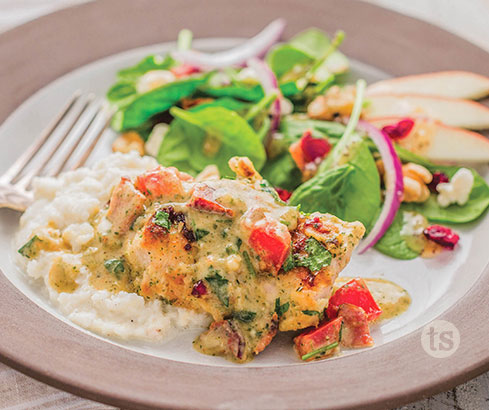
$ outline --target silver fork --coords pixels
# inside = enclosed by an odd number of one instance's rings
[[[85,163],[109,124],[112,113],[105,109],[101,100],[97,100],[93,94],[83,95],[80,91],[76,91],[65,104],[63,108],[27,149],[8,169],[0,178],[0,208],[6,207],[23,212],[33,201],[33,196],[30,189],[32,181],[35,176],[57,176],[64,170],[70,159],[76,157],[76,161],[67,169],[73,170],[81,166]],[[51,146],[47,145],[61,128],[65,128]],[[74,156],[75,152],[82,142],[86,142],[88,146]],[[56,163],[51,159],[59,152]],[[53,166],[45,172],[49,165]],[[40,152],[45,145],[44,152]]]

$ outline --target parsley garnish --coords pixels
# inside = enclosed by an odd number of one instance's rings
[[[286,204],[285,202],[281,200],[277,192],[270,183],[266,180],[261,180],[260,183],[261,190],[270,194],[276,202],[282,204]]]
[[[320,312],[319,311],[311,310],[303,310],[302,313],[309,316],[320,315]]]
[[[196,241],[198,241],[208,235],[210,232],[206,230],[202,229],[196,229],[195,231],[195,235]]]
[[[254,320],[256,316],[256,312],[246,311],[243,310],[243,311],[234,312],[233,314],[233,318],[243,322],[248,323]]]
[[[37,245],[43,241],[36,235],[34,235],[34,236],[19,249],[18,248],[18,253],[27,258],[35,257],[39,249]]]
[[[169,219],[169,215],[167,212],[161,211],[157,211],[153,219],[155,224],[169,231],[171,226],[171,223]]]
[[[318,241],[311,237],[306,240],[305,250],[308,254],[307,256],[289,255],[281,268],[286,272],[296,267],[300,266],[308,268],[312,272],[316,272],[326,266],[330,265],[332,258],[331,253]]]
[[[250,257],[247,251],[243,251],[243,257],[246,265],[249,272],[252,276],[256,276],[256,272],[254,268]]]
[[[311,352],[302,356],[302,360],[306,360],[312,357],[316,356],[321,357],[319,356],[334,348],[338,346],[340,344],[337,342],[332,343],[332,344],[322,347]]]
[[[121,279],[122,273],[124,273],[125,269],[123,260],[115,259],[109,259],[104,262],[104,267],[118,279]]]
[[[279,318],[288,311],[289,307],[290,307],[290,303],[288,302],[282,305],[280,303],[280,298],[276,298],[275,303],[275,311],[277,314]]]
[[[209,276],[204,279],[209,283],[212,290],[216,295],[223,305],[227,307],[229,306],[229,300],[228,291],[227,287],[228,281],[227,279],[222,277],[218,272],[211,268],[211,272],[215,272],[214,276]]]

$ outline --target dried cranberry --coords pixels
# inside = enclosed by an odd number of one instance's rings
[[[207,290],[206,286],[202,280],[198,280],[193,286],[191,294],[196,297],[200,297],[207,294]]]
[[[307,163],[315,161],[317,158],[321,158],[325,157],[327,153],[331,150],[331,145],[326,139],[320,138],[313,138],[310,130],[306,130],[301,138],[300,142],[305,161]]]
[[[459,240],[459,235],[449,228],[438,225],[433,225],[426,228],[423,232],[426,238],[439,244],[448,249],[453,249]]]
[[[282,201],[287,202],[290,198],[292,194],[293,193],[289,191],[281,188],[275,188],[279,196]]]
[[[190,65],[185,64],[181,64],[181,65],[172,68],[171,71],[176,77],[184,77],[195,73],[199,73],[201,71],[198,67]]]
[[[437,193],[436,187],[437,189],[438,184],[443,183],[445,183],[449,182],[449,178],[445,173],[441,172],[434,172],[432,182],[427,185],[432,193]]]
[[[415,122],[410,118],[406,118],[393,125],[387,125],[382,128],[382,132],[388,135],[391,139],[396,140],[402,139],[408,136],[414,126]]]

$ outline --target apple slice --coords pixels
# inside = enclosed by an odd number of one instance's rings
[[[364,109],[363,115],[366,120],[373,118],[380,117],[394,116],[427,117],[441,122],[447,125],[457,127],[480,130],[489,128],[489,108],[477,102],[460,99],[413,94],[376,94],[368,96],[369,105]]]
[[[485,76],[465,71],[444,71],[400,77],[377,82],[369,86],[366,91],[370,94],[384,94],[388,93],[401,94],[407,93],[466,99],[480,99],[489,95],[489,78]]]
[[[403,139],[396,141],[403,147],[415,151],[416,154],[422,155],[435,162],[466,163],[489,163],[489,139],[478,133],[448,126],[439,122],[434,121],[421,118],[413,118],[415,125],[410,134]],[[379,128],[397,123],[406,117],[386,117],[384,118],[375,118],[368,120],[374,125]],[[424,134],[422,144],[417,143],[413,140],[418,137],[415,134],[421,130]],[[422,146],[422,149],[411,149],[416,146]]]

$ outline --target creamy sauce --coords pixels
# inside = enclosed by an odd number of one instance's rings
[[[389,280],[378,278],[363,278],[365,281],[373,297],[381,309],[383,313],[376,319],[376,323],[394,318],[405,312],[409,307],[411,303],[411,298],[408,292],[403,288]],[[354,278],[350,277],[339,277],[335,283],[335,290]]]

